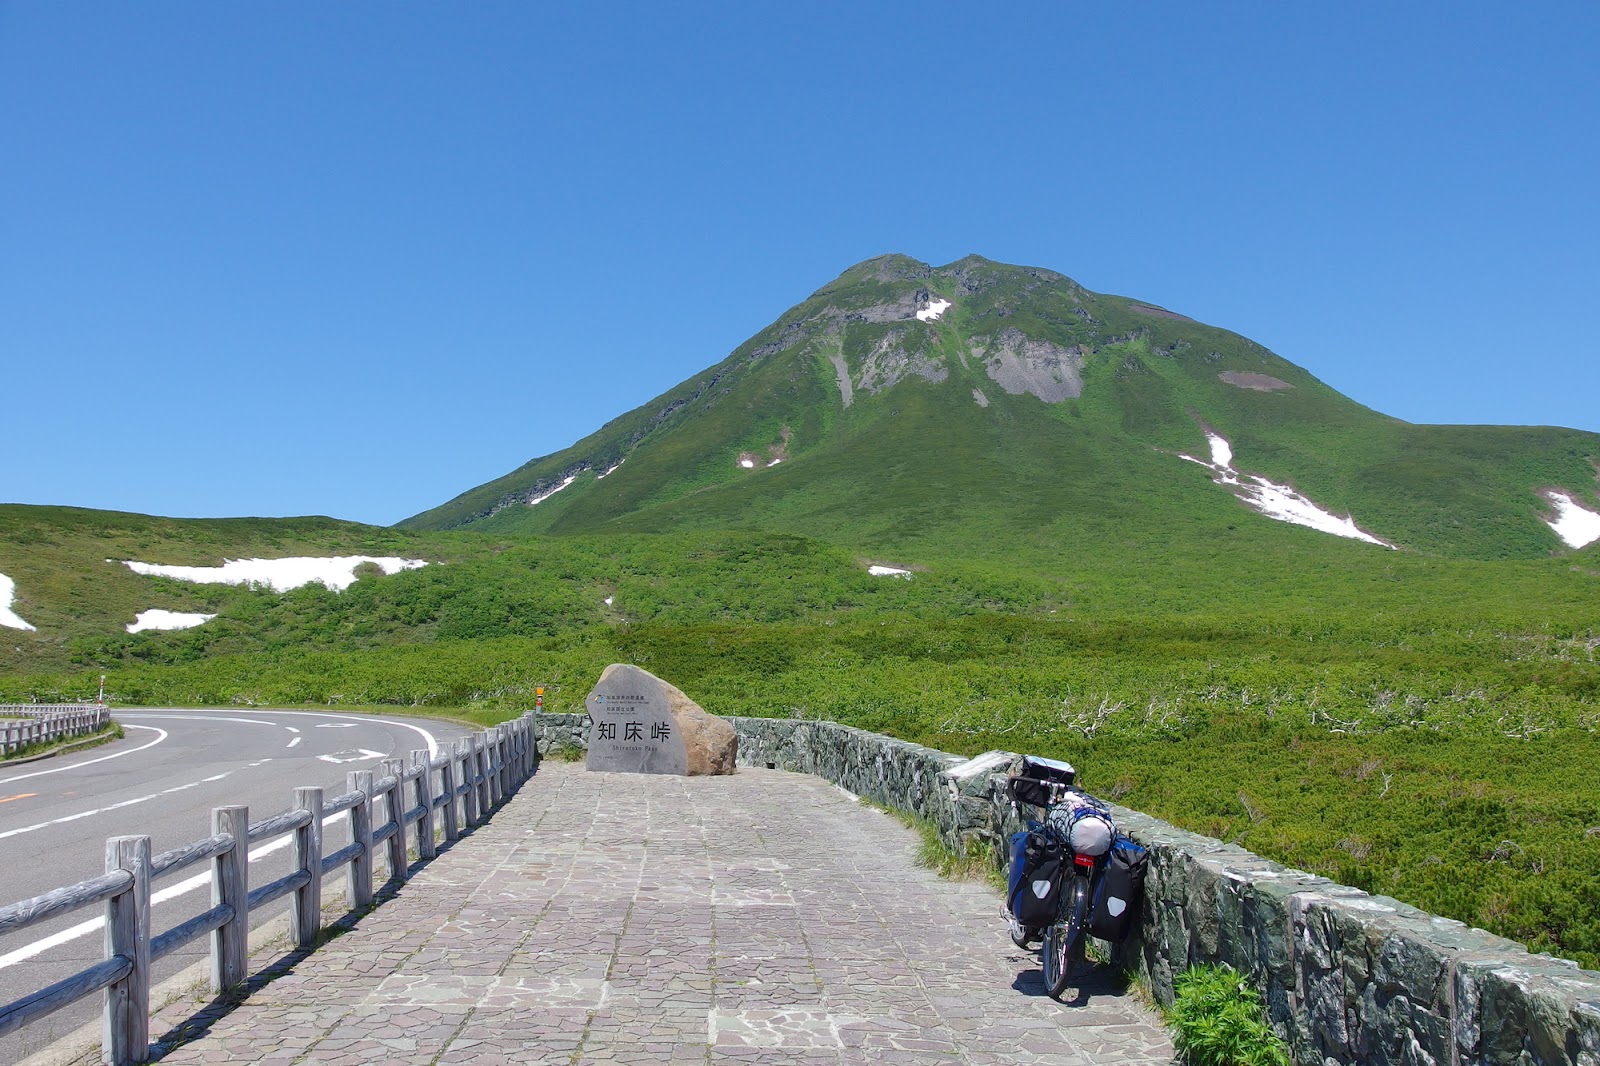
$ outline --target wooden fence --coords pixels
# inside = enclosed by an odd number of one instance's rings
[[[51,742],[60,738],[90,733],[110,723],[110,715],[106,706],[95,704],[75,704],[71,705],[0,705],[0,756],[6,756],[30,744]]]
[[[296,788],[292,809],[251,825],[246,806],[219,807],[212,810],[211,835],[152,857],[149,836],[114,837],[106,842],[105,874],[0,909],[0,936],[81,908],[104,903],[106,924],[104,960],[0,1008],[0,1037],[103,989],[102,1059],[117,1066],[148,1061],[151,964],[202,935],[210,934],[210,985],[215,992],[238,986],[247,976],[249,913],[289,896],[290,936],[297,948],[311,948],[320,928],[323,877],[346,866],[349,907],[359,910],[374,902],[374,859],[383,852],[391,881],[409,877],[408,834],[422,860],[435,857],[439,841],[454,842],[464,828],[478,825],[533,772],[537,759],[531,713],[514,721],[446,745],[438,758],[423,750],[412,750],[408,766],[400,760],[384,760],[381,778],[369,770],[349,773],[346,792],[325,802],[322,788]],[[172,928],[152,936],[150,928],[151,884],[159,878],[210,860],[212,907]],[[292,832],[292,869],[283,877],[252,889],[248,883],[248,847]],[[325,855],[324,823],[348,811],[349,844]]]

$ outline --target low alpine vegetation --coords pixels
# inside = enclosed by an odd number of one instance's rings
[[[1288,1048],[1267,1022],[1259,993],[1245,978],[1227,966],[1203,965],[1191,967],[1175,978],[1176,997],[1167,1017],[1175,1032],[1175,1045],[1189,1066],[1289,1066]]]

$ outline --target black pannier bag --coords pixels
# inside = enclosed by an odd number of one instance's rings
[[[1034,832],[1020,832],[1012,837],[1011,869],[1007,904],[1013,917],[1023,926],[1036,929],[1050,924],[1056,920],[1061,886],[1069,859],[1058,845],[1043,834]]]
[[[1132,926],[1141,902],[1148,855],[1145,848],[1128,838],[1119,836],[1112,845],[1096,883],[1088,931],[1092,937],[1117,943],[1125,938]]]

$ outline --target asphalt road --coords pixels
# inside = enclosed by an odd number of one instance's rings
[[[452,740],[472,731],[459,725],[422,719],[311,712],[157,709],[116,711],[127,737],[107,746],[0,770],[0,906],[104,873],[105,840],[118,835],[150,835],[154,854],[209,836],[212,807],[246,804],[253,822],[291,808],[295,787],[322,786],[328,799],[345,791],[347,772],[380,768],[381,761]],[[11,1002],[102,959],[101,905],[0,937],[0,1004]],[[209,867],[202,863],[156,882],[152,897],[152,933],[166,930],[209,907]],[[0,1063],[15,1062],[99,1016],[98,995],[0,1040]],[[289,871],[290,853],[286,837],[252,847],[250,884],[263,884]],[[155,983],[206,957],[208,938],[201,938],[155,965]],[[282,915],[289,901],[283,900],[252,915],[252,926]],[[348,840],[343,824],[328,829],[329,851]]]

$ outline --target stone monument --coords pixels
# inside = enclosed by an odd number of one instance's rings
[[[733,725],[703,710],[679,689],[637,666],[614,663],[606,668],[585,702],[590,723],[586,766],[588,770],[686,775],[733,774],[738,740]]]

